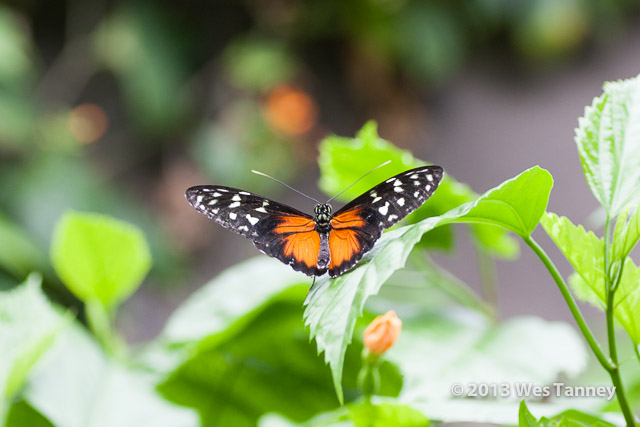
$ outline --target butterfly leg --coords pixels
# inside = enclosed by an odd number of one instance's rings
[[[309,292],[311,292],[313,290],[317,276],[315,275],[314,274],[312,284],[308,291]]]

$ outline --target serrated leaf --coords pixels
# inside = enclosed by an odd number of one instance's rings
[[[159,427],[190,426],[198,424],[198,418],[194,411],[174,405],[163,399],[155,389],[157,379],[148,372],[133,370],[107,357],[101,350],[99,346],[80,325],[76,324],[68,328],[59,336],[47,357],[36,366],[23,394],[24,399],[33,407],[59,427],[137,427],[143,425],[151,425]]]
[[[636,206],[633,213],[630,208],[626,208],[617,218],[614,230],[612,250],[612,262],[621,261],[628,256],[628,255],[635,246],[640,238],[640,206]]]
[[[594,195],[612,218],[616,216],[626,207],[640,202],[640,169],[638,165],[640,161],[640,76],[631,79],[605,83],[603,95],[595,98],[591,106],[586,107],[584,116],[580,118],[575,138],[585,177]]]
[[[606,305],[606,294],[604,278],[604,242],[591,232],[587,232],[582,226],[575,226],[567,217],[559,217],[552,213],[548,213],[542,218],[541,223],[549,236],[567,258],[574,268],[576,276],[570,278],[570,284],[579,298],[595,304],[603,310]],[[621,280],[615,296],[615,307],[614,314],[636,345],[640,344],[640,287],[636,284],[640,283],[640,270],[631,260],[627,258]]]
[[[13,397],[22,386],[33,366],[51,345],[59,332],[68,323],[68,317],[63,316],[54,309],[41,290],[41,277],[33,273],[28,278],[25,283],[14,289],[0,293],[0,359],[0,406],[4,400]]]
[[[482,195],[477,200],[462,205],[438,217],[428,218],[415,224],[384,233],[371,252],[365,255],[357,268],[332,280],[325,275],[317,281],[315,290],[310,293],[306,301],[305,322],[310,327],[311,337],[316,339],[319,352],[325,351],[325,361],[330,365],[338,397],[342,401],[341,377],[343,360],[346,348],[351,341],[356,320],[361,314],[368,297],[377,294],[380,288],[393,272],[403,267],[410,252],[423,235],[437,226],[456,222],[498,225],[527,237],[537,224],[546,207],[552,184],[551,175],[544,169],[535,166]]]
[[[346,201],[352,199],[385,179],[409,169],[424,165],[426,162],[416,158],[407,150],[402,150],[378,136],[376,122],[368,121],[354,138],[330,136],[323,140],[319,148],[319,163],[321,174],[319,186],[327,195],[336,195],[365,174],[386,161],[392,160],[390,164],[372,173],[344,192],[338,199]],[[428,202],[407,218],[407,222],[415,223],[428,217],[440,215],[460,205],[474,200],[477,196],[468,186],[458,182],[446,173],[436,192]],[[479,225],[471,229],[479,248],[495,256],[510,258],[517,256],[517,246],[508,233],[501,229],[485,230],[486,225]],[[437,246],[445,248],[452,243],[452,239],[440,242]],[[442,236],[453,235],[450,230]]]
[[[151,267],[151,257],[145,237],[139,229],[129,224],[104,215],[75,212],[71,212],[64,215],[56,227],[51,250],[52,263],[58,275],[69,289],[80,299],[85,302],[99,301],[105,308],[112,308],[132,294],[137,288]]]

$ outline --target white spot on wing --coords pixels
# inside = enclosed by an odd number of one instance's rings
[[[237,218],[237,214],[234,212],[230,212],[229,215],[230,219],[235,220]]]
[[[230,204],[229,207],[230,208],[234,208],[240,206],[241,203],[239,202],[234,202]]]
[[[214,192],[212,196],[213,197],[220,197],[221,195],[221,193],[215,192]]]
[[[217,214],[219,210],[219,208],[215,208],[217,209],[213,209],[210,211],[214,214]]]
[[[414,174],[410,176],[410,179],[417,179],[418,177],[418,175],[416,174]]]
[[[247,213],[246,218],[251,224],[251,225],[255,225],[259,220],[258,218],[252,217],[249,213],[248,215]]]
[[[372,203],[375,203],[383,199],[380,197],[376,197],[373,201]]]
[[[214,205],[218,202],[217,201],[216,199],[213,199],[209,201],[208,204],[209,205]]]
[[[240,196],[236,194],[236,195],[233,196],[232,200],[235,201],[241,201],[241,197]]]
[[[397,202],[399,206],[404,206],[405,202],[404,198],[399,198]]]
[[[229,190],[224,189],[220,188],[219,191],[224,192],[228,192]]]
[[[396,180],[396,177],[393,177],[389,179],[385,182],[388,183],[392,182]]]
[[[241,231],[247,231],[249,230],[247,226],[245,225],[246,226],[241,226],[237,228]]]
[[[394,186],[398,186],[402,185],[402,182],[400,180],[396,180],[398,181],[394,182]]]
[[[431,185],[427,184],[426,186],[426,190],[429,191],[431,189]]]
[[[370,193],[371,197],[377,198],[375,197],[377,197],[377,193],[375,191],[371,191]]]
[[[241,191],[237,194],[244,195],[250,195],[250,194],[249,192]]]
[[[433,176],[431,174],[427,174],[429,175],[426,175],[428,181],[433,181]]]
[[[420,185],[420,181],[416,180],[412,183],[415,183],[413,184],[417,186]]]
[[[267,211],[263,208],[265,207],[258,207],[260,208],[256,208],[255,211],[261,212],[263,213],[267,213]]]
[[[399,186],[395,187],[394,186],[394,191],[397,192],[403,192],[403,188]]]
[[[388,211],[389,206],[389,202],[385,202],[385,204],[384,206],[379,208],[378,210],[382,215],[386,215]]]
[[[414,197],[417,198],[420,196],[420,192],[418,191],[417,190],[414,194]]]
[[[388,221],[393,221],[393,220],[398,218],[398,216],[394,214],[390,215],[389,214]]]

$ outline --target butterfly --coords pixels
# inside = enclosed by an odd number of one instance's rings
[[[336,277],[352,269],[365,253],[372,249],[384,229],[390,227],[421,206],[436,190],[443,176],[443,169],[438,166],[425,166],[409,170],[392,177],[370,189],[334,213],[329,203],[318,203],[314,208],[314,216],[309,215],[286,205],[252,193],[234,188],[215,185],[202,185],[191,187],[186,191],[186,198],[193,207],[222,226],[250,239],[260,251],[289,265],[295,270],[310,276],[320,276],[328,272],[329,276]]]

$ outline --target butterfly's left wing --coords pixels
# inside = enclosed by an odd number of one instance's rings
[[[189,188],[186,192],[186,198],[193,207],[222,226],[246,237],[252,240],[255,246],[262,252],[292,266],[296,270],[311,276],[324,274],[327,265],[318,267],[318,261],[321,244],[321,237],[315,229],[315,223],[312,217],[289,206],[252,193],[229,187],[210,185],[202,185]]]
[[[443,169],[438,166],[424,166],[407,171],[390,178],[367,191],[336,212],[331,222],[332,228],[329,238],[329,244],[331,259],[329,267],[329,274],[333,277],[340,275],[352,268],[373,246],[381,234],[383,229],[387,228],[398,222],[423,204],[434,192],[438,186],[443,176]]]

